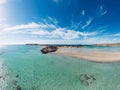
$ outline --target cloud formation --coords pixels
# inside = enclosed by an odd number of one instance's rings
[[[17,25],[9,25],[1,23],[2,22],[6,20],[4,19],[0,19],[0,35],[6,36],[4,34],[13,36],[14,37],[18,35],[19,36],[21,41],[21,38],[31,37],[31,39],[30,43],[34,37],[34,41],[40,41],[43,39],[45,39],[49,41],[52,40],[56,40],[55,44],[56,43],[58,42],[60,43],[64,42],[69,43],[84,43],[88,44],[97,43],[115,42],[120,41],[115,37],[119,37],[120,35],[120,33],[118,33],[111,35],[107,35],[103,32],[107,30],[106,25],[99,24],[101,25],[96,25],[101,22],[98,21],[97,24],[96,23],[95,20],[100,18],[98,17],[103,17],[108,12],[103,5],[98,5],[98,9],[95,13],[89,14],[90,13],[89,10],[85,9],[82,8],[81,11],[77,12],[79,13],[78,17],[74,16],[74,13],[72,13],[73,15],[72,21],[71,19],[72,25],[70,22],[70,25],[62,27],[59,23],[63,23],[64,25],[64,22],[60,22],[56,19],[48,16],[46,19],[41,19],[41,17],[33,17],[33,19],[38,19],[35,21],[42,20],[38,22],[30,22]],[[52,0],[53,2],[57,3],[61,2],[60,3],[64,0]],[[7,0],[0,0],[0,4],[3,4],[7,2]],[[24,35],[25,35],[25,37],[21,37]],[[10,36],[6,37],[9,38],[9,37]],[[95,15],[92,15],[93,14]]]
[[[58,3],[60,1],[58,0],[53,0],[53,2]]]
[[[120,37],[120,33],[115,33],[117,34],[109,35],[111,36]]]
[[[90,20],[89,18],[87,22],[86,20],[86,24],[82,26],[82,29],[84,29],[90,25],[92,23],[93,19],[94,18],[90,18]]]
[[[86,38],[90,36],[94,36],[100,33],[96,31],[97,32],[87,32],[77,31],[73,29],[70,29],[66,27],[60,27],[58,24],[57,26],[58,22],[57,20],[50,17],[46,20],[43,21],[45,22],[41,22],[37,23],[33,22],[26,24],[11,26],[7,27],[3,29],[2,29],[1,33],[5,33],[20,34],[24,34],[33,35],[42,36],[43,38],[54,39],[65,39],[63,40],[69,39],[73,39]],[[88,21],[87,25],[89,25],[91,21],[92,20]]]
[[[7,1],[8,0],[0,0],[0,4],[5,4]]]
[[[102,4],[101,6],[100,4],[100,8],[99,6],[100,10],[99,12],[100,16],[106,15],[104,14],[107,14],[107,11]]]
[[[105,35],[101,36],[97,36],[100,34],[103,34],[104,30],[104,27],[100,27],[96,30],[98,31],[91,32],[83,31],[77,31],[73,29],[70,29],[66,27],[60,27],[59,25],[55,25],[55,23],[49,23],[51,22],[50,19],[48,19],[46,20],[44,21],[46,22],[38,22],[40,23],[33,22],[25,24],[18,25],[12,26],[7,26],[2,29],[1,30],[0,34],[5,34],[3,33],[7,34],[7,32],[10,36],[10,34],[13,35],[19,34],[20,35],[24,34],[29,36],[33,36],[31,38],[37,37],[41,37],[41,38],[40,40],[34,40],[35,43],[50,43],[67,44],[80,43],[85,44],[102,43],[106,43],[106,42],[108,43],[117,42],[120,40],[117,38],[113,38],[119,36],[120,36],[120,34],[118,33],[114,34],[110,36]],[[32,40],[30,41],[31,40],[27,40],[23,42],[33,42]],[[47,41],[45,41],[41,42],[41,40],[42,39],[47,39]],[[51,18],[53,19],[51,20],[55,20],[56,23],[56,19]],[[48,20],[48,22],[46,21]]]
[[[82,10],[81,15],[84,16],[85,16],[85,10]]]

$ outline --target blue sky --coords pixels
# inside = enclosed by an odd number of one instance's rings
[[[1,44],[24,43],[68,43],[76,44],[75,43],[79,44],[83,44],[104,43],[115,43],[120,42],[120,1],[118,0],[0,0],[0,42]]]

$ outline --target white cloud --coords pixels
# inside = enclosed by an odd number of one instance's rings
[[[92,23],[93,19],[94,18],[90,18],[86,23],[86,24],[82,26],[82,29],[84,29],[90,25]]]
[[[76,32],[78,31],[71,30],[64,28],[59,28],[51,32],[51,36],[53,36],[65,39],[75,39],[80,38],[80,33],[82,32]]]
[[[8,0],[0,0],[0,4],[5,4],[7,1]]]
[[[86,32],[76,31],[73,29],[64,28],[54,24],[45,22],[46,23],[39,22],[41,23],[30,22],[32,23],[18,25],[12,26],[7,27],[3,29],[0,33],[7,33],[11,34],[9,33],[16,34],[25,34],[36,35],[41,36],[46,38],[59,39],[76,39],[84,37],[94,36],[98,34],[97,32]],[[88,24],[90,23],[89,21]],[[52,19],[51,17],[50,19]]]
[[[102,4],[101,6],[100,4],[100,10],[103,10],[104,9]]]
[[[23,25],[25,24],[21,25],[18,25],[10,27],[4,29],[4,31],[13,31],[25,29],[32,29],[39,28],[41,26],[33,22],[31,23],[30,23]]]
[[[107,10],[105,10],[101,12],[100,16],[102,16],[106,14],[107,12]]]
[[[80,43],[87,44],[96,44],[109,43],[114,43],[118,42],[117,38],[116,41],[113,37],[112,39],[104,37],[92,37],[90,38],[84,39],[80,41]]]
[[[0,23],[3,22],[4,22],[8,19],[5,18],[1,18],[0,16]]]
[[[72,21],[71,24],[70,28],[74,28],[75,30],[79,28],[80,27],[82,22],[81,21],[77,23],[76,23]]]
[[[6,24],[6,20],[8,19],[4,18],[0,18],[0,35],[3,34],[4,34],[3,29],[8,27],[10,25]]]
[[[85,16],[85,10],[82,10],[81,14],[83,15],[81,16]]]
[[[51,23],[57,25],[58,23],[59,22],[55,19],[48,16],[49,17],[47,17],[50,22]],[[47,22],[46,21],[46,23],[47,23]]]
[[[34,30],[35,29],[40,29],[38,28],[43,29],[45,29],[50,28],[48,29],[53,28],[53,29],[57,27],[56,26],[52,24],[48,24],[38,23],[33,22],[31,23],[25,24],[13,26],[3,29],[3,31],[9,32],[12,31],[12,32],[15,31],[20,31],[25,30],[23,31],[24,33],[26,29],[27,30],[32,29]]]
[[[107,10],[105,9],[103,5],[100,5],[100,13],[99,11],[100,15],[101,16],[102,16],[106,14],[107,14]]]
[[[55,43],[59,42],[60,44],[59,39],[61,42],[61,40],[66,41],[73,43],[83,43],[85,44],[98,43],[96,42],[101,43],[114,42],[118,41],[118,39],[112,38],[113,39],[107,38],[110,36],[106,37],[107,36],[100,37],[96,36],[104,32],[103,31],[104,27],[100,27],[96,30],[92,32],[92,31],[90,32],[89,30],[89,32],[85,30],[83,32],[82,30],[76,31],[74,28],[72,29],[65,27],[61,27],[55,24],[58,24],[58,21],[50,17],[48,19],[43,22],[35,23],[37,22],[32,22],[25,24],[17,25],[13,26],[9,26],[9,25],[5,27],[2,28],[0,32],[0,34],[12,35],[18,35],[18,34],[20,35],[25,34],[26,36],[28,35],[29,37],[32,36],[32,39],[36,37],[38,40],[37,36],[38,37],[40,37],[39,39],[47,39],[47,40],[49,39],[54,40],[58,39],[58,41]],[[93,19],[94,18],[90,18],[86,23],[84,26],[83,24],[84,28],[88,27],[91,23]],[[116,34],[113,35],[115,36],[119,36],[120,34],[118,33]],[[79,23],[75,24],[77,25],[81,24]],[[55,23],[52,23],[54,22],[55,20]],[[53,22],[51,22],[52,20]],[[2,35],[4,36],[6,35]]]
[[[58,3],[60,1],[58,0],[53,0],[53,2]]]
[[[112,36],[119,37],[120,35],[120,33],[115,33],[117,34],[110,35],[108,36]]]
[[[120,33],[116,34],[113,36],[120,36]]]

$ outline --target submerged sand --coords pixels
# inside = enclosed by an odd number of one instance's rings
[[[119,51],[115,52],[109,51],[110,52],[100,50],[96,50],[83,48],[80,49],[76,48],[59,48],[56,53],[59,54],[65,55],[78,58],[92,61],[99,62],[115,62],[120,61],[120,52]]]

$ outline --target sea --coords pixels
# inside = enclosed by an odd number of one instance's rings
[[[120,90],[120,62],[104,63],[94,62],[80,59],[62,55],[54,54],[55,53],[46,54],[42,54],[40,51],[42,47],[38,46],[24,45],[2,45],[4,46],[0,46],[0,90]],[[120,51],[120,47],[89,47],[85,49],[91,49],[96,50],[98,49],[108,51],[112,51],[117,52],[115,51]]]

